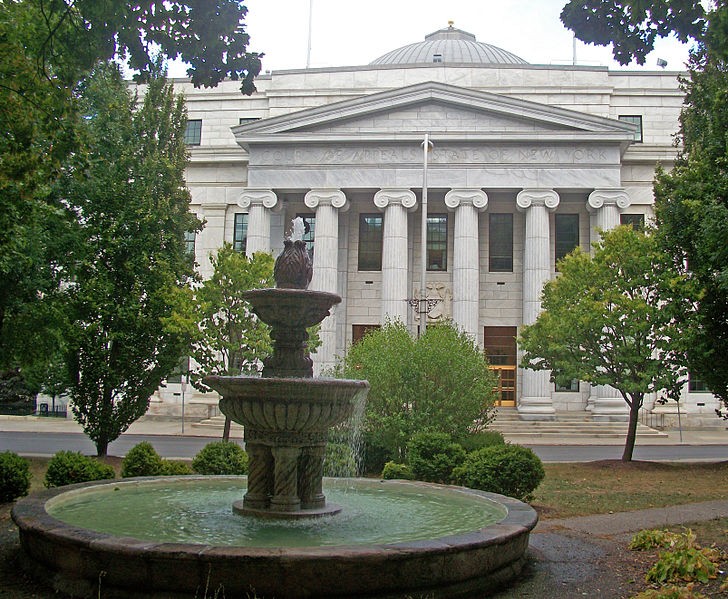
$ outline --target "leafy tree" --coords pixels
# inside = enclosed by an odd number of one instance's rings
[[[83,122],[79,127],[88,155],[80,166],[72,161],[55,192],[77,213],[77,243],[73,253],[72,283],[66,291],[70,322],[66,337],[74,416],[97,447],[98,455],[105,455],[109,444],[147,410],[150,396],[187,350],[188,338],[163,326],[163,320],[170,317],[174,300],[193,275],[192,262],[185,251],[184,232],[199,229],[199,223],[189,211],[189,193],[185,188],[183,174],[187,159],[184,138],[186,118],[182,97],[176,97],[162,75],[151,80],[141,105],[137,108],[137,99],[131,95],[116,66],[100,65],[82,88]]]
[[[715,2],[714,10],[706,10],[705,3],[700,0],[653,0],[649,2],[642,0],[615,0],[607,2],[600,0],[569,0],[562,10],[561,19],[565,26],[574,31],[578,38],[587,43],[606,46],[613,44],[613,55],[620,64],[627,64],[634,60],[643,65],[647,55],[653,49],[655,40],[673,34],[681,43],[693,40],[703,43],[722,36],[725,41],[726,9],[722,0]]]
[[[365,432],[369,443],[386,449],[390,456],[401,461],[405,456],[407,444],[416,432],[444,432],[455,438],[461,438],[471,431],[484,428],[492,418],[492,407],[495,397],[496,378],[489,368],[484,356],[469,336],[451,324],[432,326],[418,339],[413,339],[402,322],[388,322],[380,329],[370,331],[362,340],[350,347],[345,357],[340,359],[334,370],[335,377],[368,380],[371,386],[366,405]]]
[[[728,142],[728,110],[725,99],[728,94],[728,68],[725,62],[704,59],[700,67],[691,69],[690,78],[683,81],[683,87],[686,92],[686,106],[681,116],[681,134],[684,150],[671,172],[658,172],[655,186],[656,214],[660,244],[670,255],[674,269],[691,280],[691,306],[679,315],[684,329],[683,341],[687,352],[691,373],[703,380],[728,408],[728,245]]]
[[[197,366],[191,371],[191,380],[195,387],[206,392],[211,390],[202,380],[205,376],[215,375],[232,376],[259,372],[262,367],[262,361],[272,349],[268,326],[258,320],[251,311],[249,302],[242,297],[243,292],[253,289],[273,286],[273,257],[266,253],[255,253],[251,258],[234,250],[231,244],[225,243],[210,259],[213,269],[213,275],[194,291],[192,309],[187,311],[187,326],[192,326],[194,342],[191,355]],[[223,439],[229,439],[230,419],[226,417]]]
[[[241,80],[241,90],[248,95],[254,91],[253,78],[260,72],[260,55],[245,52],[249,40],[243,21],[247,11],[242,1],[228,0],[151,1],[144,3],[120,2],[116,0],[14,0],[0,3],[0,195],[3,199],[3,209],[0,213],[0,372],[33,365],[38,370],[44,367],[45,357],[57,353],[64,315],[56,300],[60,283],[68,278],[67,261],[73,261],[72,229],[77,215],[49,191],[65,170],[70,157],[77,161],[78,173],[86,155],[77,125],[80,107],[78,87],[98,62],[126,58],[138,81],[148,81],[155,71],[154,57],[180,58],[190,64],[189,73],[195,85],[214,86],[225,78]]]
[[[537,370],[550,370],[557,383],[580,379],[596,385],[610,385],[618,391],[629,406],[629,424],[622,461],[632,460],[639,411],[647,393],[665,393],[667,397],[677,400],[686,373],[683,356],[676,341],[683,334],[674,317],[683,307],[663,300],[668,294],[679,302],[682,295],[679,291],[683,283],[665,265],[664,255],[658,249],[653,234],[622,226],[604,233],[601,241],[595,244],[593,256],[578,249],[559,262],[560,276],[546,283],[543,293],[543,311],[534,323],[523,328],[518,344],[524,351],[522,366]]]

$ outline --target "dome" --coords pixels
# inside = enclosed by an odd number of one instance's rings
[[[402,64],[449,63],[490,64],[497,65],[528,64],[525,60],[507,51],[495,46],[477,41],[473,34],[454,28],[451,21],[448,27],[434,32],[426,36],[425,41],[407,45],[386,53],[370,63],[372,65],[397,65]]]

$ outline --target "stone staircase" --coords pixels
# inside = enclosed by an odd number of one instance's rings
[[[192,428],[210,435],[215,431],[221,435],[224,428],[225,416],[221,414],[218,414],[192,424]],[[232,422],[231,423],[231,437],[240,438],[242,437],[243,429],[242,425]]]
[[[556,413],[554,421],[525,421],[520,418],[516,408],[498,407],[495,420],[488,425],[488,429],[500,431],[508,440],[517,441],[522,438],[531,437],[552,441],[559,439],[624,439],[627,432],[627,422],[601,422],[593,421],[589,413],[581,412],[577,413],[565,412]],[[668,437],[665,433],[638,423],[636,435],[638,439]]]

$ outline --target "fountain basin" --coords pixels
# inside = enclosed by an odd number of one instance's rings
[[[456,533],[396,542],[347,543],[319,546],[238,546],[209,543],[163,542],[109,534],[66,523],[51,515],[55,505],[71,501],[84,494],[123,492],[125,486],[150,487],[161,484],[227,479],[245,483],[240,477],[166,477],[162,479],[131,479],[101,483],[89,483],[44,491],[17,502],[12,515],[19,528],[24,560],[38,575],[53,581],[55,588],[77,597],[96,596],[100,585],[102,596],[169,598],[178,597],[211,596],[219,588],[229,597],[247,596],[284,598],[315,597],[392,597],[425,592],[434,597],[480,596],[516,576],[522,568],[530,531],[538,521],[534,509],[514,499],[473,490],[422,483],[349,479],[340,484],[386,495],[404,491],[421,495],[425,501],[436,495],[458,506],[465,499],[491,507],[495,501],[500,512],[496,522],[468,530],[456,527]],[[455,506],[453,520],[464,510]]]

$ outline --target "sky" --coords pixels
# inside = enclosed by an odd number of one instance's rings
[[[534,64],[572,64],[573,36],[560,22],[559,15],[567,0],[369,0],[365,2],[350,0],[245,0],[248,10],[246,29],[251,38],[250,51],[264,52],[263,71],[306,68],[309,24],[309,2],[312,6],[310,67],[321,67],[363,65],[396,48],[423,40],[425,35],[445,27],[451,19],[455,27],[474,34],[477,40],[503,48]],[[657,59],[667,60],[667,70],[683,70],[689,48],[670,38],[659,40],[644,67],[634,64],[623,68],[611,58],[611,48],[589,46],[577,41],[576,50],[577,64],[607,66],[614,69],[621,68],[658,70]]]

